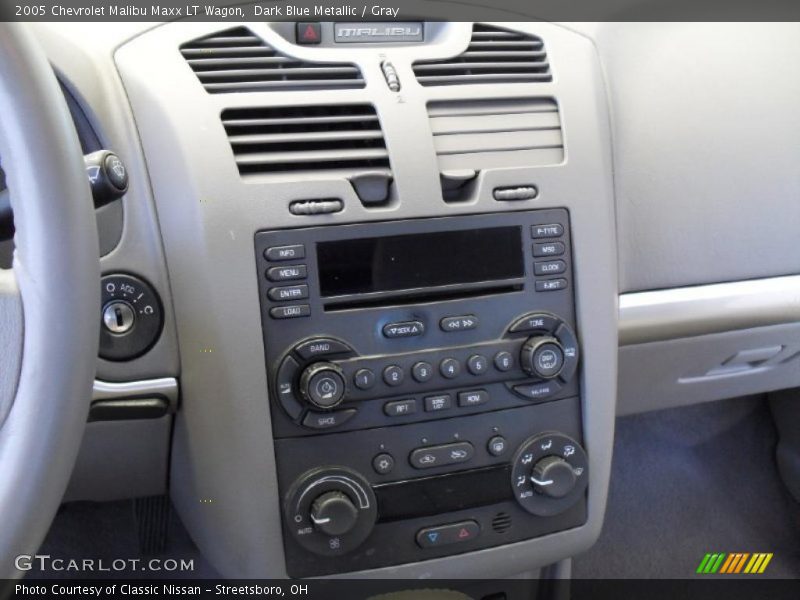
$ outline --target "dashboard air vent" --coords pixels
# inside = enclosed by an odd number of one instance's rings
[[[468,48],[460,55],[447,59],[415,62],[413,68],[418,82],[424,86],[467,84],[543,82],[553,81],[543,42],[539,37],[476,23],[473,27],[472,35]]]
[[[355,65],[339,63],[312,63],[286,56],[278,52],[245,27],[237,27],[194,40],[183,45],[180,51],[208,93],[309,90],[314,89],[341,89],[364,88],[364,81],[359,70]]]
[[[524,167],[558,164],[563,161],[564,151],[558,106],[554,100],[546,98],[523,98],[519,99],[460,100],[435,101],[428,104],[428,112],[440,173],[497,168]]]
[[[365,104],[330,105],[226,109],[223,113],[222,119],[239,171],[243,176],[286,173],[331,172],[349,177],[365,172],[390,174],[389,159],[378,117],[373,106]]]

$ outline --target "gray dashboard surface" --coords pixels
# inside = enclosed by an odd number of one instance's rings
[[[800,23],[609,23],[584,26],[595,40],[607,77],[612,117],[620,268],[620,293],[800,273],[800,244],[796,243],[800,221],[800,122],[800,70],[796,69],[800,48]]]

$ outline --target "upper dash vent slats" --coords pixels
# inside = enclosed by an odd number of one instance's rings
[[[224,93],[270,91],[289,91],[319,89],[343,89],[364,88],[364,82],[360,70],[355,65],[342,63],[322,63],[308,62],[281,54],[245,27],[237,27],[186,43],[179,50],[208,93]]]
[[[493,83],[509,83],[544,82],[552,81],[552,75],[543,41],[536,36],[476,23],[473,27],[472,35],[468,48],[462,54],[446,59],[419,61],[414,63],[413,68],[418,82],[424,86]]]

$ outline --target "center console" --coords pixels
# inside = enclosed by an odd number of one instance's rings
[[[604,514],[613,438],[617,342],[615,229],[607,95],[592,41],[560,25],[544,23],[422,23],[422,40],[338,42],[334,23],[320,24],[320,44],[303,44],[293,23],[232,24],[181,22],[161,25],[120,46],[115,55],[148,165],[169,272],[165,301],[174,303],[181,369],[181,407],[176,415],[170,462],[170,495],[199,549],[225,577],[501,578],[525,573],[585,551],[598,537]]]
[[[288,573],[300,577],[387,566],[514,542],[580,525],[586,520],[587,459],[582,446],[578,340],[575,327],[569,214],[564,208],[518,212],[260,232],[254,236],[279,486],[284,503],[283,516]]]

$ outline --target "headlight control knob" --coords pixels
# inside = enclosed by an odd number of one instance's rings
[[[345,380],[342,370],[335,364],[328,362],[318,362],[310,365],[303,370],[299,382],[299,389],[301,397],[307,402],[318,408],[325,409],[333,408],[342,402],[345,396]]]
[[[563,347],[556,338],[549,336],[535,336],[529,338],[522,347],[520,357],[520,363],[524,371],[531,376],[543,379],[551,379],[557,377],[563,369],[565,358]]]

